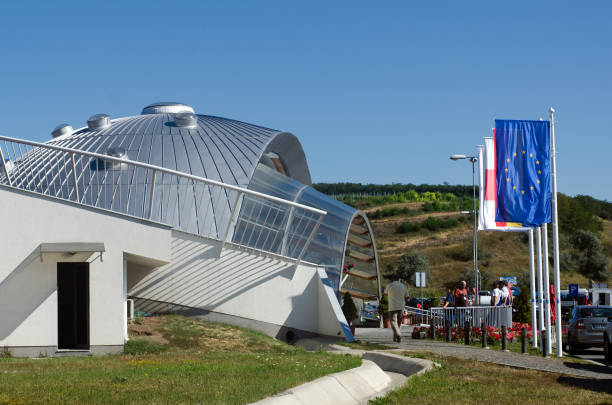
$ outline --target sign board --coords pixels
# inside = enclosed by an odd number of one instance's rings
[[[607,288],[607,283],[600,283],[592,282],[591,288],[598,288],[603,289]]]
[[[579,295],[579,291],[578,284],[570,284],[568,285],[569,295],[571,297],[578,297]]]
[[[424,272],[417,272],[415,273],[416,287],[426,287],[426,273]]]
[[[501,281],[505,281],[504,280],[508,282],[508,287],[510,288],[514,286],[517,286],[517,277],[513,276],[509,276],[507,277],[499,277],[500,282]]]

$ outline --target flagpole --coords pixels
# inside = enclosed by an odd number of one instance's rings
[[[539,311],[538,312],[538,329],[541,338],[542,330],[544,327],[544,320],[543,297],[543,287],[542,270],[541,233],[541,229],[538,227],[536,227],[536,241],[537,263],[538,292],[538,296],[537,299]],[[543,346],[541,350],[546,350]]]
[[[530,268],[530,283],[531,305],[532,334],[532,345],[534,348],[538,348],[537,332],[536,334],[537,326],[536,299],[536,280],[535,275],[534,252],[534,240],[533,229],[529,229],[528,233],[529,237],[529,246]]]
[[[552,354],[551,329],[550,297],[550,285],[548,259],[548,239],[547,224],[541,224],[542,234],[543,263],[544,285],[544,293],[545,317],[547,344],[546,350],[547,354]]]
[[[560,291],[560,275],[559,252],[558,227],[557,198],[556,165],[556,152],[555,143],[554,120],[554,114],[555,110],[552,106],[549,110],[550,116],[550,123],[551,179],[551,190],[552,194],[551,205],[552,216],[553,236],[553,251],[554,273],[555,297],[555,311],[557,347],[557,353],[558,357],[563,357],[562,348],[561,312]]]

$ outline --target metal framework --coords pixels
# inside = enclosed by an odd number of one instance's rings
[[[240,245],[264,252],[278,254],[266,249],[267,244],[261,238],[270,238],[270,229],[274,229],[274,237],[280,240],[296,237],[306,241],[301,249],[288,255],[298,265],[327,212],[319,209],[237,186],[150,164],[71,148],[0,136],[0,159],[2,166],[0,177],[0,186],[12,188],[166,225],[185,232],[221,241],[223,246],[230,241],[236,223],[244,219],[238,215],[240,205],[248,198],[276,208],[252,223],[250,236],[241,238]]]

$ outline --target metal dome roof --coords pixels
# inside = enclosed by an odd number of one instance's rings
[[[180,113],[152,113],[111,120],[104,114],[97,114],[88,120],[89,126],[54,137],[48,144],[140,162],[240,187],[247,188],[258,164],[268,154],[272,153],[281,157],[288,176],[307,185],[311,184],[310,175],[303,150],[297,138],[292,134],[225,118],[192,114],[184,111]],[[76,174],[72,176],[70,159],[51,149],[35,148],[12,162],[18,169],[12,170],[11,176],[15,184],[23,185],[30,190],[64,198],[70,193],[67,188],[77,180],[82,203],[143,218],[145,206],[149,203],[153,209],[148,218],[182,229],[198,234],[206,237],[219,238],[229,219],[234,195],[217,188],[205,192],[201,189],[185,189],[186,184],[178,185],[168,177],[151,178],[151,171],[143,170],[136,172],[127,165],[86,158],[76,161]],[[212,214],[198,220],[198,209],[211,205]],[[153,182],[156,183],[154,200],[142,191]],[[180,199],[182,203],[173,214],[164,205]],[[100,117],[106,121],[100,128],[90,123]],[[185,126],[179,121],[189,118],[189,125]],[[202,201],[201,193],[206,196]]]
[[[273,151],[286,150],[291,155],[286,158],[287,162],[295,167],[290,176],[306,184],[311,184],[310,175],[302,148],[296,137],[291,134],[234,120],[212,116],[198,115],[196,125],[184,127],[175,124],[176,113],[148,113],[142,115],[116,119],[112,120],[110,126],[99,129],[81,128],[66,136],[62,136],[49,141],[50,144],[104,154],[113,149],[120,148],[126,151],[126,158],[244,187],[248,185],[257,164],[265,153],[276,147]]]

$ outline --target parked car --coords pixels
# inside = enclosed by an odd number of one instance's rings
[[[612,362],[612,316],[610,316],[609,318],[608,316],[608,321],[607,326],[604,332],[604,355],[606,360]]]
[[[479,291],[480,303],[479,305],[482,306],[490,306],[492,305],[492,301],[491,292],[489,291]]]
[[[567,344],[569,353],[575,353],[580,350],[587,347],[602,347],[604,332],[608,323],[608,318],[612,316],[612,306],[601,306],[579,305],[574,307],[568,326]]]
[[[408,301],[407,306],[416,308],[419,303],[421,304],[422,309],[428,309],[434,306],[435,302],[435,298],[423,298],[421,301],[421,298],[410,298]]]
[[[359,322],[362,327],[379,327],[380,323],[379,310],[378,302],[372,302],[374,301],[365,303],[364,304],[360,311]]]

